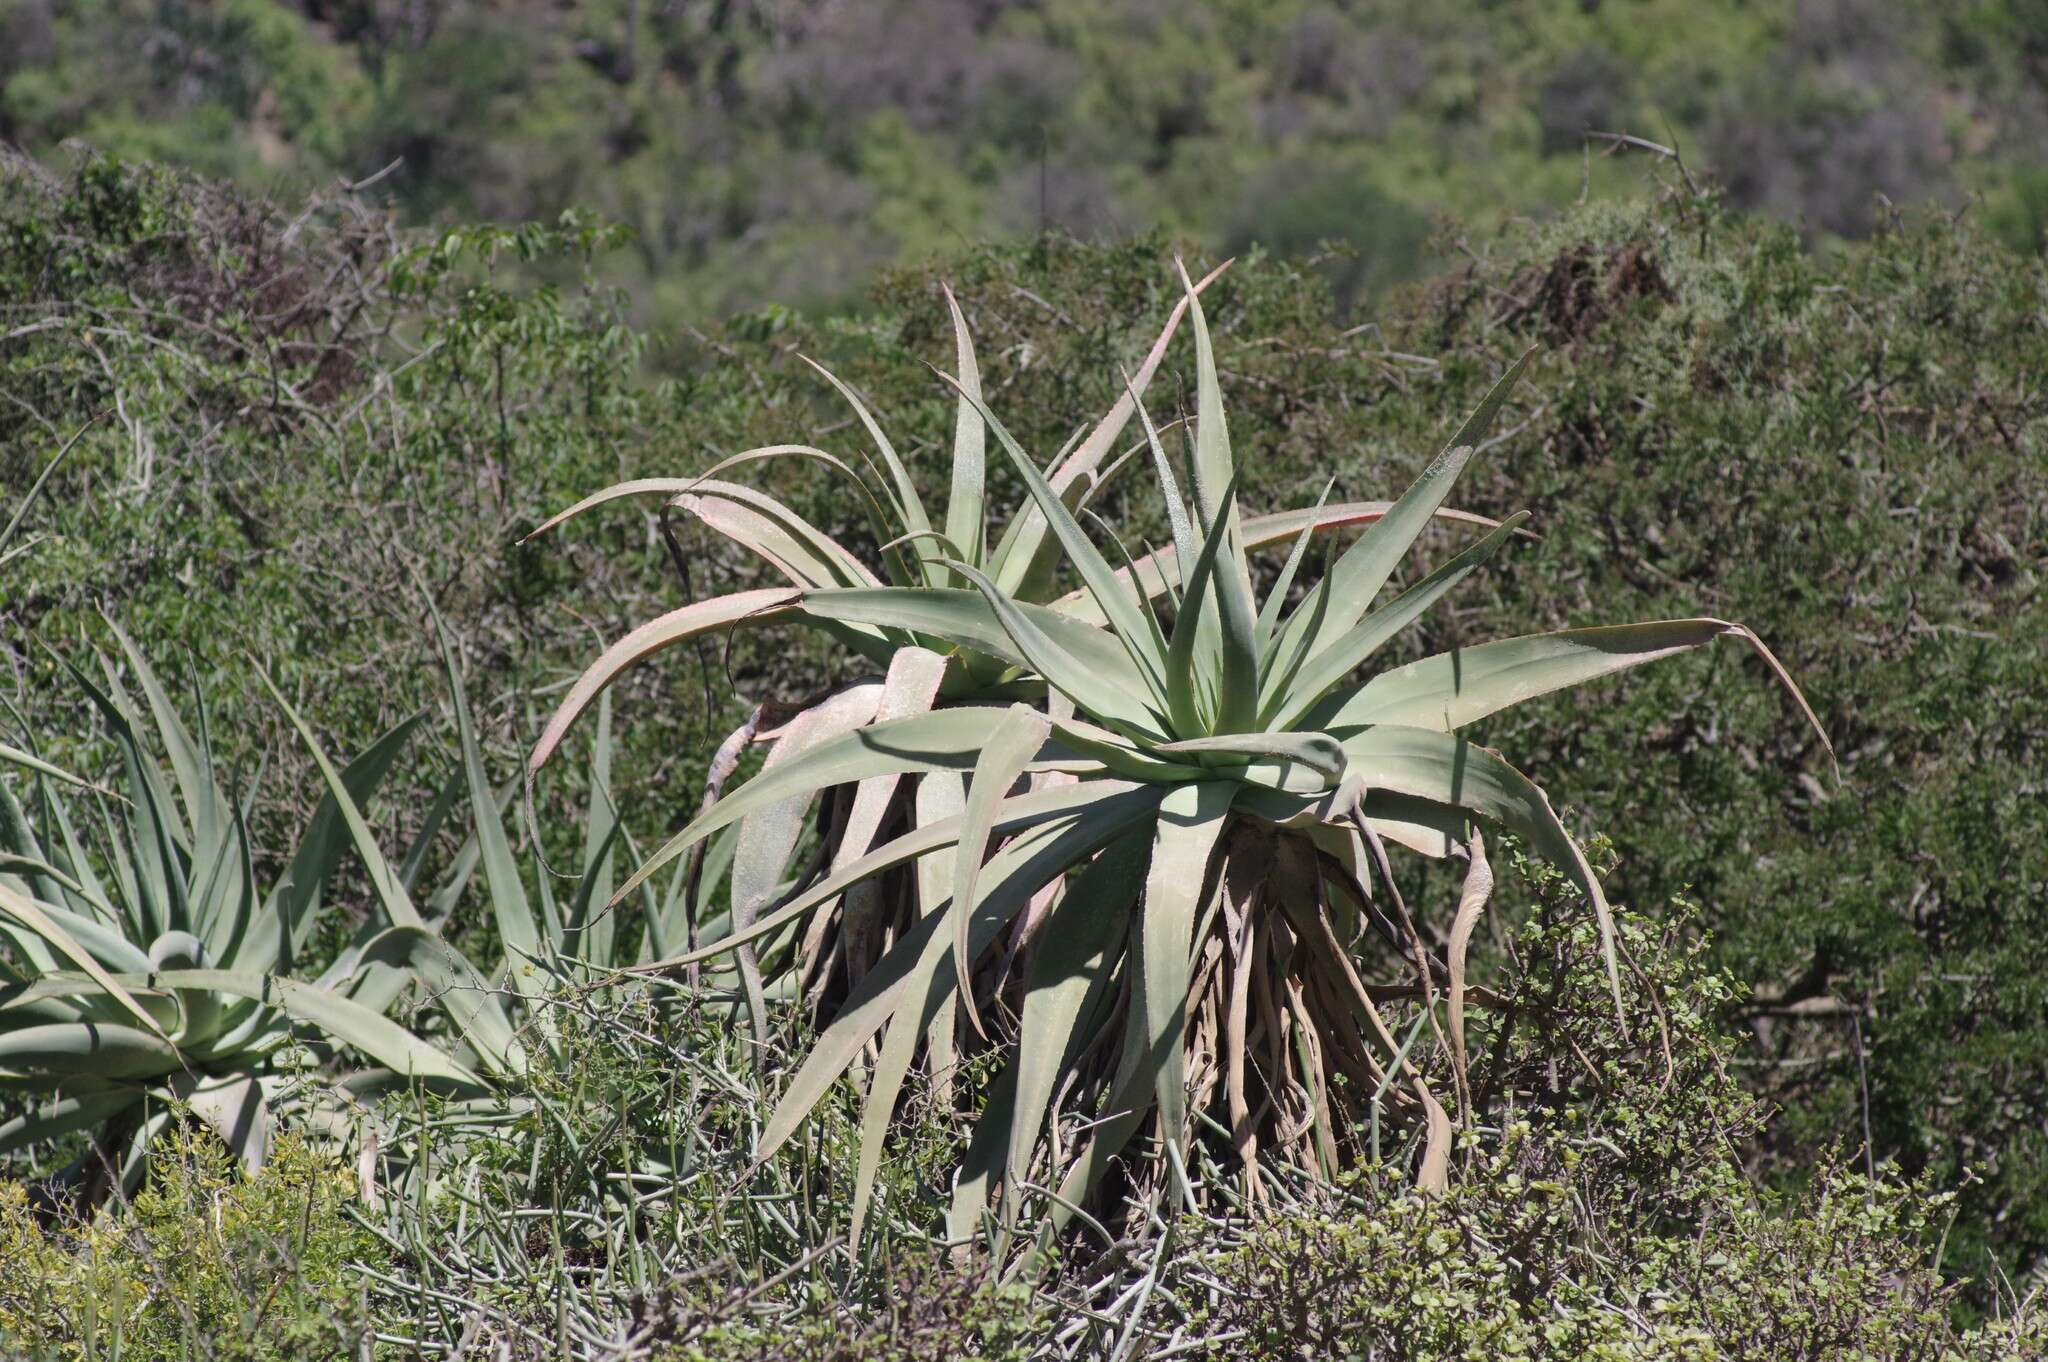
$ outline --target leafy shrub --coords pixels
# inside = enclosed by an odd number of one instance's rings
[[[1713,1022],[1731,989],[1682,938],[1694,907],[1681,902],[1657,925],[1626,911],[1617,914],[1628,957],[1626,1032],[1608,1015],[1586,908],[1551,868],[1518,863],[1534,912],[1506,938],[1501,1027],[1477,1044],[1491,1051],[1482,1090],[1498,1094],[1497,1124],[1462,1137],[1463,1172],[1440,1197],[1426,1197],[1371,1169],[1243,1225],[1195,1226],[1194,1234],[1238,1241],[1227,1249],[1195,1248],[1185,1290],[1206,1297],[1218,1355],[1267,1359],[1496,1357],[1638,1359],[2007,1359],[2048,1343],[2048,1319],[2034,1302],[2007,1302],[2008,1317],[1969,1331],[1951,1322],[1955,1289],[1935,1270],[1934,1238],[1954,1215],[1954,1198],[1886,1172],[1874,1179],[1825,1162],[1800,1196],[1758,1195],[1743,1170],[1739,1149],[1762,1127],[1763,1110],[1730,1075],[1734,1047]]]
[[[140,1362],[202,1357],[241,1361],[354,1356],[370,1334],[356,1264],[382,1261],[382,1246],[347,1214],[357,1189],[349,1176],[295,1135],[281,1137],[261,1171],[244,1174],[215,1138],[195,1130],[174,1138],[174,1152],[156,1165],[156,1178],[134,1197],[92,1218],[43,1221],[20,1184],[0,1184],[0,1343],[11,1355],[47,1359],[133,1358]]]

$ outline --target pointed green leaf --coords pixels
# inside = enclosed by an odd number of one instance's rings
[[[1298,672],[1280,671],[1267,676],[1269,690],[1261,709],[1261,719],[1274,728],[1296,728],[1321,698],[1351,674],[1387,642],[1489,559],[1524,517],[1520,513],[1440,567],[1382,609],[1372,613],[1306,660]]]
[[[986,544],[984,497],[985,467],[985,427],[976,406],[982,391],[973,343],[964,316],[949,286],[941,283],[955,331],[957,378],[963,393],[957,405],[949,500],[946,515],[946,536],[956,547],[955,555],[977,565],[983,564]]]

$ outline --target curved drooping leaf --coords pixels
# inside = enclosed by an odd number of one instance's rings
[[[768,588],[737,593],[681,607],[633,629],[610,647],[580,676],[548,720],[528,759],[527,774],[530,802],[532,782],[578,717],[624,670],[657,651],[717,629],[762,622],[791,612],[804,594],[794,588]]]
[[[913,480],[899,455],[865,404],[853,389],[824,367],[807,356],[799,355],[801,359],[819,373],[835,388],[854,411],[883,460],[893,484],[893,501],[902,525],[910,534],[920,536],[930,533],[933,528]],[[931,584],[930,555],[924,552],[921,539],[917,544],[920,560],[926,563],[925,584]]]
[[[696,490],[676,496],[669,505],[702,521],[719,534],[764,560],[795,586],[807,588],[880,585],[873,573],[853,554],[772,497],[735,484],[708,481]]]
[[[1495,641],[1428,657],[1379,674],[1354,691],[1329,696],[1319,704],[1310,722],[1335,729],[1367,724],[1395,724],[1449,732],[1527,700],[1703,646],[1723,636],[1746,640],[1797,704],[1830,756],[1833,747],[1797,685],[1755,634],[1740,624],[1704,617],[1565,630]]]
[[[1502,824],[1524,837],[1534,850],[1562,868],[1589,898],[1599,924],[1606,967],[1618,1014],[1622,1006],[1612,915],[1601,885],[1579,847],[1558,818],[1544,792],[1496,752],[1448,733],[1380,724],[1343,740],[1353,777],[1372,789],[1385,789],[1467,809]]]

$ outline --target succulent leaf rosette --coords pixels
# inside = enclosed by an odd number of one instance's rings
[[[691,604],[628,634],[577,680],[528,761],[531,782],[577,717],[622,670],[657,650],[712,631],[794,622],[836,637],[881,673],[832,692],[770,732],[746,728],[733,740],[773,743],[760,773],[716,798],[623,884],[623,895],[687,852],[724,879],[731,910],[658,971],[738,956],[757,1015],[764,986],[811,999],[823,1024],[758,1143],[763,1158],[794,1134],[833,1083],[865,1057],[868,1089],[853,1200],[857,1237],[891,1122],[915,1065],[942,1081],[964,1052],[997,1052],[998,1070],[954,1183],[952,1234],[1064,1221],[1138,1137],[1150,1135],[1149,1184],[1190,1198],[1189,1141],[1207,1137],[1256,1193],[1262,1157],[1329,1173],[1364,1156],[1382,1106],[1408,1129],[1415,1178],[1433,1188],[1446,1180],[1455,1120],[1411,1048],[1424,1019],[1446,1040],[1452,1086],[1462,1088],[1465,1007],[1464,947],[1490,886],[1479,826],[1500,826],[1561,868],[1593,903],[1619,1005],[1612,925],[1598,878],[1538,784],[1460,730],[1513,704],[1732,636],[1746,640],[1804,710],[1806,703],[1763,643],[1741,625],[1703,617],[1571,630],[1489,642],[1375,672],[1374,657],[1509,541],[1525,517],[1494,523],[1443,504],[1528,363],[1524,354],[1397,502],[1244,515],[1201,292],[1182,272],[1185,297],[1111,412],[1076,449],[1041,469],[984,401],[963,316],[954,303],[959,373],[951,504],[941,534],[877,421],[842,384],[889,475],[879,496],[883,575],[766,496],[714,479],[733,463],[794,454],[861,476],[834,455],[792,445],[736,456],[701,479],[622,484],[558,517],[631,492],[661,492],[768,560],[790,583]],[[1133,556],[1088,508],[1097,470],[1134,416],[1171,525],[1172,545]],[[1394,883],[1388,845],[1468,860],[1467,888],[1441,950],[1425,941]],[[1182,426],[1191,496],[1142,397],[1184,315],[1194,335],[1197,409]],[[1380,598],[1424,528],[1437,518],[1476,523],[1485,533],[1389,599]],[[987,553],[982,484],[990,436],[1030,497]],[[1271,545],[1286,557],[1261,600],[1250,555]],[[1405,977],[1368,983],[1368,939]],[[1325,530],[1365,526],[1347,547]]]

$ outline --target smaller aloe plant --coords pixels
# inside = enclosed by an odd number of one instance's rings
[[[203,712],[196,737],[134,644],[115,630],[130,671],[147,699],[146,720],[104,656],[99,682],[67,662],[73,682],[101,715],[121,755],[125,793],[108,792],[25,751],[0,753],[30,770],[27,806],[0,780],[0,1082],[30,1108],[0,1127],[0,1153],[90,1129],[98,1148],[77,1167],[89,1195],[141,1177],[150,1146],[181,1105],[216,1131],[247,1164],[261,1164],[269,1143],[273,1104],[291,1081],[279,1055],[296,1038],[318,1053],[346,1046],[402,1075],[459,1091],[479,1090],[478,1077],[384,1015],[411,977],[381,960],[377,939],[386,929],[428,930],[420,914],[372,917],[318,977],[295,978],[317,926],[325,884],[362,823],[355,806],[384,780],[418,723],[402,722],[340,771],[320,758],[336,793],[318,806],[280,879],[267,890],[259,885],[246,808],[220,787]],[[438,814],[401,870],[389,873],[402,886],[417,878]],[[437,919],[451,900],[435,899],[427,911]]]

